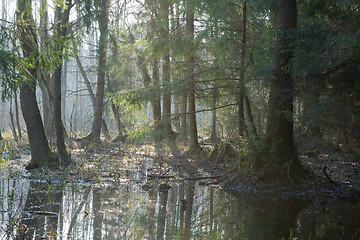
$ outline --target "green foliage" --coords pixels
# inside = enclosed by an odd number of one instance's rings
[[[2,94],[2,101],[11,97],[13,93],[18,87],[19,81],[19,77],[16,71],[16,68],[17,58],[14,52],[10,51],[4,50],[4,46],[0,46],[0,73],[1,85],[3,89]]]

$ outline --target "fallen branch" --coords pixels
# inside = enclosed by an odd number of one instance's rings
[[[323,170],[323,172],[325,176],[331,184],[336,184],[336,182],[332,180],[330,176],[328,174],[326,170],[327,170],[327,166],[325,165],[322,170]]]
[[[194,181],[208,179],[215,179],[223,177],[223,175],[219,176],[209,176],[191,177],[185,177],[183,178],[179,177],[179,180],[183,180]],[[166,179],[175,178],[175,176],[173,175],[166,175],[150,174],[152,175],[147,175],[148,178],[153,179]]]

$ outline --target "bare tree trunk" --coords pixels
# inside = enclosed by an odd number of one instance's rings
[[[245,65],[245,56],[246,36],[246,11],[247,9],[246,4],[246,0],[244,2],[243,8],[242,25],[242,34],[241,45],[240,66],[240,74],[239,85],[238,106],[239,125],[238,129],[239,133],[239,136],[244,136],[245,128],[244,107],[244,93],[245,85],[244,81]]]
[[[37,104],[35,92],[35,84],[38,68],[38,61],[36,56],[34,57],[35,67],[28,68],[29,78],[29,83],[21,83],[20,90],[20,100],[23,116],[27,127],[29,142],[31,153],[31,161],[27,168],[35,168],[47,165],[55,161],[48,144],[45,134],[40,112]],[[33,29],[34,23],[32,17],[31,1],[18,0],[18,9],[16,18],[18,22],[20,37],[20,41],[22,48],[24,57],[30,59],[32,54],[38,54],[37,51],[36,36]]]
[[[18,133],[19,139],[20,141],[22,138],[21,128],[20,124],[19,115],[18,98],[17,91],[14,92],[15,106],[15,112],[16,124],[18,129]]]
[[[98,66],[97,85],[96,94],[95,109],[94,118],[93,122],[91,135],[92,135],[94,141],[100,142],[100,136],[102,121],[102,116],[104,104],[103,103],[104,97],[105,77],[106,57],[108,34],[109,7],[109,0],[101,0],[100,12],[97,18],[99,26],[100,32],[100,36],[98,53],[99,57]]]
[[[257,135],[257,130],[254,119],[252,113],[250,101],[247,95],[245,95],[245,102],[246,110],[247,114],[251,129],[252,133],[256,138]]]
[[[164,48],[164,53],[162,57],[162,80],[165,89],[170,82],[170,58],[168,42],[169,40],[169,4],[168,0],[160,0],[160,19],[161,23],[160,30],[160,39],[164,40],[165,45]],[[171,118],[171,90],[165,90],[163,94],[163,123],[162,123],[166,133],[164,134],[172,135],[172,130],[170,116]]]
[[[152,105],[153,110],[154,126],[154,136],[155,150],[156,148],[158,154],[160,154],[159,150],[161,149],[161,142],[163,139],[163,130],[160,124],[161,120],[161,97],[159,94],[155,94]],[[154,0],[146,0],[147,7],[148,6],[151,10],[151,17],[150,21],[151,27],[151,33],[153,38],[157,37],[157,33],[158,33],[156,28],[155,19],[158,14],[158,10],[157,5],[156,5]],[[152,73],[153,85],[156,88],[157,92],[160,92],[159,68],[159,65],[157,56],[153,53],[151,66],[152,64]]]
[[[62,121],[62,102],[61,98],[62,94],[61,90],[62,88],[62,70],[64,45],[60,41],[55,47],[56,50],[59,56],[60,61],[61,61],[55,69],[53,75],[53,87],[52,92],[54,96],[54,103],[53,107],[54,111],[54,121],[55,125],[56,139],[57,151],[60,156],[62,161],[66,162],[70,162],[70,156],[67,150],[65,145],[64,134],[64,127]],[[55,18],[57,21],[56,35],[55,36],[59,38],[65,38],[67,34],[67,26],[69,22],[69,18],[70,12],[72,5],[71,1],[66,1],[65,6],[57,5],[55,14]]]
[[[219,93],[219,91],[218,89],[214,89],[212,93],[212,104],[213,110],[211,111],[212,115],[211,122],[211,133],[210,140],[215,143],[219,140],[216,129],[217,123],[216,124],[217,118],[217,113],[216,106]]]
[[[188,135],[187,118],[188,104],[188,88],[187,84],[184,84],[184,86],[182,89],[183,92],[181,98],[181,104],[180,108],[181,112],[181,119],[180,117],[181,123],[181,138],[183,141],[187,141]]]
[[[53,107],[53,101],[50,88],[52,89],[50,78],[50,71],[45,69],[40,71],[40,73],[38,77],[41,88],[42,93],[43,115],[43,119],[45,130],[47,137],[51,140],[54,136],[55,132],[52,130],[54,129],[53,112],[52,105]],[[47,0],[40,0],[40,28],[45,31],[40,31],[40,51],[44,53],[49,52],[48,39],[49,38],[47,29],[48,27],[48,7]]]
[[[186,33],[188,38],[189,44],[189,48],[187,54],[187,65],[189,77],[189,111],[190,143],[190,149],[195,152],[199,150],[200,146],[198,140],[197,125],[196,121],[195,94],[195,89],[196,87],[194,69],[195,62],[194,49],[194,45],[193,41],[194,37],[194,14],[189,6],[186,15]]]
[[[164,136],[171,151],[174,156],[178,156],[180,154],[175,141],[175,135],[171,125],[171,89],[166,89],[170,83],[170,49],[168,44],[169,40],[169,0],[160,0],[160,19],[162,23],[160,29],[160,38],[166,41],[164,53],[162,57],[163,62],[162,69],[162,78],[165,90],[163,94],[163,118],[162,125],[164,133]]]
[[[274,75],[271,82],[270,88],[269,111],[267,126],[267,133],[268,137],[267,142],[271,148],[273,148],[276,155],[274,161],[277,166],[274,167],[273,177],[278,179],[298,176],[301,171],[301,164],[298,159],[294,142],[293,125],[293,111],[294,85],[292,76],[288,66],[293,54],[293,45],[294,37],[289,36],[296,27],[297,23],[297,5],[295,0],[278,0],[274,2],[275,26],[278,30],[278,34],[275,43],[277,51],[275,57]],[[280,165],[283,171],[278,171]]]
[[[61,97],[62,103],[61,101],[62,119],[64,123],[66,119],[66,101],[67,83],[67,78],[68,64],[68,60],[66,59],[65,58],[63,64],[62,79],[61,84],[62,82],[61,89]]]
[[[94,112],[95,112],[95,110],[96,98],[91,86],[91,83],[89,79],[86,74],[86,73],[78,56],[77,54],[76,56],[76,61],[79,68],[81,74],[85,82],[85,84],[89,93],[90,99],[91,100]],[[101,127],[103,131],[106,138],[109,139],[111,138],[109,133],[108,128],[104,119],[102,117],[101,124],[102,124]]]

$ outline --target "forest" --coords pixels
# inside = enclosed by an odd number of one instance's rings
[[[4,239],[274,239],[360,239],[360,1],[353,0],[117,0],[1,0],[0,57],[0,176],[0,236]]]

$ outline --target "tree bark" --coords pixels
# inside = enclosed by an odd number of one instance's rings
[[[267,143],[275,152],[273,163],[275,165],[274,169],[280,166],[283,172],[272,173],[278,178],[285,178],[294,173],[299,172],[301,164],[298,160],[294,142],[293,125],[293,109],[294,85],[289,66],[290,61],[293,55],[293,47],[294,37],[290,36],[292,30],[296,29],[297,21],[297,6],[295,0],[275,0],[273,11],[275,15],[275,26],[278,32],[275,44],[276,48],[274,74],[270,86],[270,90],[269,109],[267,125]]]
[[[176,144],[175,139],[175,135],[171,125],[171,88],[167,89],[170,83],[170,59],[169,36],[169,0],[160,0],[160,19],[161,23],[160,30],[160,37],[164,42],[164,53],[162,57],[162,79],[164,87],[163,100],[163,118],[162,125],[164,136],[171,151],[174,156],[179,156],[179,151]]]
[[[50,140],[54,137],[54,133],[53,128],[54,130],[53,117],[53,108],[52,110],[53,103],[53,99],[51,94],[50,89],[52,89],[50,78],[50,70],[42,69],[38,77],[41,88],[42,93],[43,119],[45,130],[46,135]],[[49,52],[48,39],[49,38],[47,28],[48,30],[48,7],[47,0],[40,0],[40,28],[45,31],[40,31],[40,50],[43,54]]]
[[[188,81],[189,89],[189,111],[190,143],[190,147],[191,151],[199,151],[200,147],[198,140],[197,125],[196,121],[195,94],[195,88],[196,88],[194,68],[195,63],[194,42],[193,43],[194,37],[194,14],[189,6],[186,15],[186,32],[188,39],[189,43],[188,47],[189,47],[187,54],[187,64],[189,77]]]
[[[188,138],[188,131],[187,120],[188,96],[188,87],[185,83],[182,89],[181,104],[180,108],[181,114],[180,118],[181,126],[180,124],[181,131],[180,136],[181,140],[185,141],[186,142]]]
[[[35,62],[34,67],[29,67],[28,70],[29,75],[27,81],[28,82],[22,82],[20,86],[20,99],[21,107],[28,133],[29,142],[31,153],[31,161],[27,167],[29,169],[45,166],[56,161],[50,150],[45,134],[40,112],[37,104],[35,90],[36,82],[35,84],[38,68],[38,61],[36,55],[33,59]],[[24,57],[30,59],[32,58],[32,54],[38,55],[38,51],[36,41],[36,36],[34,30],[34,23],[32,17],[31,1],[18,0],[18,9],[16,18],[18,23],[20,36],[20,41]]]
[[[18,131],[18,136],[20,141],[22,138],[21,128],[20,124],[19,113],[18,100],[18,96],[17,91],[14,92],[15,106],[15,113],[16,123]]]
[[[108,34],[109,5],[108,0],[101,0],[100,14],[97,17],[98,22],[100,31],[100,36],[98,53],[99,57],[98,63],[97,86],[96,93],[95,110],[94,117],[91,134],[94,141],[96,142],[100,142],[100,135],[102,122],[103,104],[104,95],[105,77],[106,57]]]
[[[245,84],[244,80],[245,70],[245,56],[246,36],[246,12],[247,8],[246,4],[246,0],[244,2],[243,8],[242,21],[242,34],[241,45],[240,66],[240,71],[239,86],[238,103],[238,107],[239,127],[238,125],[239,136],[244,136],[245,128],[244,107],[244,94]]]
[[[257,130],[253,116],[252,112],[251,107],[250,101],[247,95],[245,95],[245,101],[246,111],[250,127],[251,127],[251,132],[256,138],[257,134]]]
[[[160,28],[160,38],[164,43],[164,47],[162,59],[162,79],[164,87],[166,89],[168,84],[170,83],[170,55],[169,51],[170,51],[168,43],[169,41],[169,4],[168,0],[160,0],[160,19],[161,23]],[[170,116],[171,118],[171,89],[164,91],[163,96],[163,121],[162,123],[166,133],[164,134],[171,135],[166,137],[171,137],[173,129],[172,131]]]
[[[153,52],[152,61],[152,75],[153,85],[156,89],[156,93],[153,100],[152,106],[154,122],[154,141],[156,150],[159,150],[161,147],[161,142],[163,139],[163,132],[162,128],[160,124],[161,118],[161,97],[158,93],[160,92],[159,67],[158,58]],[[158,33],[156,26],[155,19],[158,13],[157,5],[154,0],[147,0],[145,1],[151,12],[150,20],[151,30],[151,34],[152,38],[156,38]]]
[[[81,74],[85,82],[85,84],[89,93],[90,99],[91,100],[94,112],[95,112],[95,110],[96,98],[91,86],[91,83],[89,79],[86,74],[86,73],[78,56],[77,54],[76,56],[76,61],[79,68]],[[102,117],[101,122],[101,127],[106,138],[109,139],[111,138],[105,121]]]
[[[55,69],[53,75],[53,87],[52,92],[54,96],[53,106],[54,114],[54,120],[56,137],[56,141],[57,151],[62,161],[66,162],[70,162],[70,156],[68,152],[65,144],[64,135],[64,129],[62,121],[62,99],[61,101],[62,93],[62,71],[63,59],[64,43],[60,41],[60,43],[56,43],[55,50],[57,52],[59,60],[58,64]],[[66,38],[71,6],[71,1],[66,1],[65,6],[57,5],[55,14],[55,18],[57,22],[56,27],[56,32],[55,36],[62,39]]]

